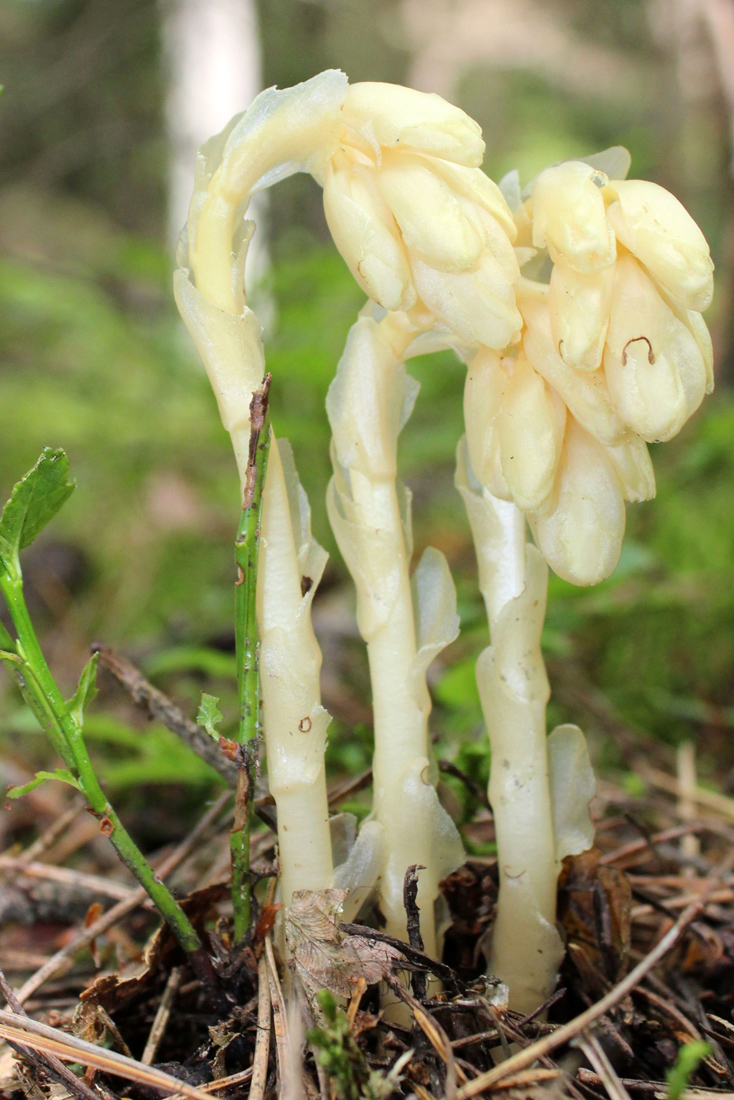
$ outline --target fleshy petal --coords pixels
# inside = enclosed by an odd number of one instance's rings
[[[468,452],[472,469],[480,483],[494,495],[506,500],[511,499],[511,493],[502,473],[497,419],[508,382],[508,373],[502,368],[500,355],[486,347],[481,349],[469,364],[464,393],[464,414]]]
[[[580,274],[564,263],[556,263],[553,269],[550,282],[549,303],[551,325],[555,346],[566,363],[573,368],[585,370],[596,370],[601,365],[608,322],[612,288],[614,279],[614,267],[608,267],[595,272]]]
[[[409,253],[415,286],[422,301],[439,319],[467,345],[480,344],[493,348],[505,348],[517,338],[523,320],[516,307],[512,281],[508,277],[509,264],[514,265],[514,271],[519,274],[512,247],[505,236],[511,259],[502,254],[500,260],[485,247],[475,270],[456,273],[438,271],[423,262],[417,255]]]
[[[570,418],[569,419],[555,487],[548,503],[536,517],[535,525],[539,547],[549,564],[560,577],[577,585],[592,585],[600,582],[612,573],[618,562],[625,528],[625,509],[621,484],[601,445]]]
[[[625,256],[617,265],[604,364],[609,391],[621,418],[631,429],[648,441],[667,440],[675,435],[702,401],[706,387],[706,366],[700,348],[690,330],[664,302],[652,281],[631,256]]]
[[[640,502],[654,498],[656,491],[654,468],[645,441],[639,436],[630,432],[624,440],[615,446],[604,448],[622,484],[625,500],[632,502]]]
[[[374,170],[347,163],[345,158],[342,163],[327,169],[323,195],[326,220],[335,243],[356,280],[368,296],[388,310],[408,310],[415,304],[416,296],[407,259],[397,226],[377,187]]]
[[[451,187],[453,191],[481,207],[489,214],[498,221],[511,241],[515,240],[517,229],[509,206],[499,186],[480,168],[463,166],[440,159],[425,156],[423,161]]]
[[[525,511],[537,510],[551,491],[562,444],[566,417],[565,406],[525,358],[518,358],[504,392],[498,424],[501,453],[502,471],[516,504]]]
[[[643,180],[616,181],[606,189],[611,197],[617,197],[608,208],[607,216],[621,243],[632,252],[667,292],[683,307],[699,311],[707,309],[713,294],[713,264],[706,240],[696,223],[677,198],[658,184]]]
[[[441,179],[419,158],[402,153],[385,155],[378,177],[381,191],[400,228],[405,244],[429,265],[443,271],[458,272],[468,270],[476,264],[484,245],[483,237],[465,213],[448,184]]]
[[[608,223],[602,194],[598,184],[607,183],[606,175],[579,161],[569,161],[545,170],[536,179],[532,189],[533,243],[536,247],[547,246],[553,262],[563,261],[580,273],[593,271],[612,265],[616,254],[614,233]]]
[[[349,86],[342,118],[345,126],[367,141],[379,156],[380,146],[391,148],[395,146],[429,154],[462,164],[476,166],[481,164],[485,148],[479,125],[461,110],[447,102],[438,95],[387,83],[363,82]]]
[[[523,297],[522,309],[527,325],[524,341],[525,352],[534,367],[559,394],[577,421],[589,432],[606,445],[614,445],[626,437],[625,426],[616,411],[602,371],[578,371],[568,366],[558,354],[554,346],[548,307],[544,302]]]

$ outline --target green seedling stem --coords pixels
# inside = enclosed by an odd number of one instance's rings
[[[208,959],[197,932],[167,887],[158,878],[120,820],[98,782],[83,738],[81,715],[72,714],[51,673],[39,643],[26,606],[19,563],[10,572],[0,568],[0,583],[17,635],[15,643],[4,628],[0,637],[3,650],[2,659],[14,675],[29,706],[57,752],[78,783],[103,831],[110,839],[122,861],[144,888],[163,918],[168,923],[199,976],[212,981]]]
[[[238,683],[239,717],[237,762],[239,767],[233,827],[230,836],[235,943],[241,942],[248,933],[251,916],[250,871],[250,794],[253,777],[253,744],[259,736],[261,725],[261,708],[259,654],[259,637],[256,614],[258,561],[263,495],[270,439],[268,400],[271,376],[267,374],[260,389],[254,392],[250,407],[250,442],[241,516],[235,542],[235,560],[237,568],[235,587],[235,624]]]

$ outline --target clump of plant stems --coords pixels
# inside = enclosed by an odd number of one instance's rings
[[[704,236],[678,201],[655,183],[626,179],[630,160],[622,148],[548,168],[523,191],[514,172],[497,187],[480,169],[485,146],[476,122],[437,96],[385,84],[349,84],[343,74],[330,70],[293,89],[265,91],[200,151],[195,189],[176,276],[177,301],[211,378],[242,473],[249,434],[249,397],[265,372],[260,329],[244,298],[243,270],[252,225],[242,219],[252,193],[298,170],[310,172],[323,187],[325,214],[335,242],[369,300],[352,330],[327,401],[334,473],[327,495],[329,519],[356,588],[358,627],[367,647],[374,706],[374,806],[345,865],[333,869],[326,827],[323,758],[327,719],[318,709],[318,649],[307,619],[322,560],[299,601],[295,563],[313,553],[300,489],[283,492],[281,466],[273,465],[265,483],[258,607],[261,629],[272,637],[263,683],[265,742],[278,815],[284,902],[294,881],[309,889],[376,890],[390,933],[406,935],[400,888],[408,865],[423,865],[419,897],[423,933],[429,954],[441,950],[435,907],[440,879],[463,859],[458,833],[438,801],[428,736],[427,666],[459,629],[451,578],[443,555],[429,548],[411,576],[410,494],[397,478],[397,442],[418,392],[403,365],[410,356],[449,346],[467,363],[466,438],[459,443],[457,477],[474,536],[492,643],[478,660],[477,677],[493,755],[489,790],[498,839],[500,890],[489,969],[508,984],[510,1006],[532,1012],[550,993],[563,949],[555,925],[557,876],[564,856],[588,849],[594,838],[587,808],[595,787],[583,733],[567,725],[546,736],[545,711],[549,690],[540,648],[549,566],[573,584],[597,584],[614,570],[621,550],[626,502],[652,497],[655,479],[645,443],[672,438],[713,387],[711,344],[701,314],[712,298],[712,266]],[[290,578],[289,611],[268,577]],[[299,842],[287,835],[291,803],[298,806]],[[268,562],[277,556],[290,561],[289,571]],[[303,661],[294,656],[298,629]]]
[[[249,794],[261,699],[269,784],[276,803],[283,906],[307,892],[342,891],[344,919],[350,920],[368,897],[376,899],[390,935],[406,938],[403,883],[408,867],[421,867],[417,900],[426,952],[437,957],[441,949],[440,880],[464,861],[460,836],[438,799],[428,728],[431,703],[426,677],[430,662],[458,633],[455,591],[444,555],[429,547],[412,570],[411,499],[398,477],[398,442],[419,390],[404,366],[412,356],[449,347],[466,363],[465,436],[458,442],[456,484],[464,500],[475,545],[491,643],[478,659],[477,678],[491,749],[490,798],[496,826],[500,886],[488,970],[508,986],[510,1007],[532,1013],[552,991],[562,950],[556,923],[557,878],[563,858],[591,847],[594,780],[583,733],[570,724],[546,734],[547,679],[540,646],[549,568],[575,585],[597,584],[615,570],[624,534],[625,502],[650,499],[656,488],[646,443],[674,437],[713,386],[711,342],[701,314],[711,301],[713,268],[704,236],[678,201],[655,183],[626,179],[631,159],[622,147],[551,166],[523,189],[515,172],[496,185],[481,170],[485,146],[477,123],[438,96],[386,84],[350,84],[342,73],[330,70],[292,89],[266,91],[199,151],[195,187],[174,281],[177,303],[209,375],[241,475],[242,517],[236,540],[236,628],[240,707],[237,758],[239,777],[232,847],[234,940],[245,939],[250,925]],[[260,324],[248,305],[243,270],[254,225],[244,217],[252,194],[298,171],[308,171],[323,188],[325,213],[334,241],[368,299],[350,334],[327,399],[333,476],[327,491],[328,517],[356,590],[358,628],[367,648],[374,710],[374,804],[344,860],[335,864],[323,761],[330,718],[320,700],[321,653],[311,623],[311,606],[327,557],[311,535],[309,508],[288,445],[268,428],[265,362]],[[55,690],[46,669],[38,691],[22,685],[75,782],[87,783],[80,725],[90,672],[70,705],[58,698],[56,724],[45,717]],[[3,639],[4,659],[20,676],[40,666],[18,598],[18,537],[0,582],[16,623],[18,643]],[[170,895],[157,883],[156,903],[190,952],[197,950]],[[337,1049],[338,1017],[329,1008],[326,1046],[347,1074],[350,1052]],[[111,813],[90,780],[84,788],[95,811]],[[201,720],[212,726],[209,702]]]

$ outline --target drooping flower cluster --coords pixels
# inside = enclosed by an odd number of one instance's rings
[[[482,350],[469,365],[465,405],[469,450],[475,473],[494,495],[513,501],[526,512],[542,552],[557,573],[576,584],[594,584],[611,573],[619,557],[625,522],[624,500],[639,501],[653,497],[656,483],[645,443],[673,438],[713,386],[711,341],[700,313],[711,301],[713,267],[704,236],[677,199],[654,182],[611,178],[593,164],[572,160],[545,170],[534,181],[527,201],[516,208],[519,252],[540,275],[544,258],[552,263],[549,283],[522,277],[514,289],[524,325],[519,342],[504,355]]]
[[[507,203],[496,184],[480,169],[485,149],[479,126],[466,114],[439,97],[388,84],[364,83],[350,86],[342,109],[340,141],[327,165],[324,181],[324,208],[332,236],[356,280],[371,299],[389,311],[408,311],[422,330],[438,324],[462,344],[502,348],[517,338],[521,324],[512,289],[520,274],[512,242],[517,232]]]

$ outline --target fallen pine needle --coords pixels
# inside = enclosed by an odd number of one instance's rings
[[[28,1048],[57,1055],[60,1059],[78,1063],[164,1091],[167,1095],[180,1096],[193,1100],[203,1100],[208,1094],[202,1090],[187,1085],[171,1075],[143,1064],[116,1052],[106,1050],[28,1018],[0,1009],[0,1037],[10,1041],[20,1043]]]

